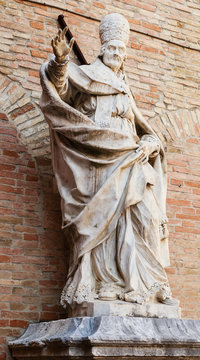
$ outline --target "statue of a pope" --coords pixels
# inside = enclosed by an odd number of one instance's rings
[[[68,57],[73,45],[73,39],[68,46],[65,39],[65,30],[59,30],[58,34],[52,41],[54,56],[48,64],[44,64],[41,69],[41,81],[43,92],[40,104],[50,128],[53,167],[61,198],[62,220],[62,227],[70,247],[70,265],[67,280],[60,299],[63,305],[99,300],[113,301],[117,299],[140,304],[151,301],[173,304],[170,290],[164,267],[169,265],[165,209],[166,187],[166,169],[164,153],[160,142],[156,135],[138,110],[129,87],[123,66],[126,56],[126,47],[129,36],[129,24],[121,14],[108,14],[101,22],[100,29],[101,50],[97,58],[92,64],[79,66],[69,61]]]

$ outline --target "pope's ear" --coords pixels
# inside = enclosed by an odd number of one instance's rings
[[[105,46],[102,46],[99,53],[99,56],[103,56],[103,55],[105,51]]]

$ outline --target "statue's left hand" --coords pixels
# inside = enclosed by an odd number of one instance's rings
[[[156,145],[152,142],[144,141],[140,141],[139,146],[136,151],[137,152],[142,152],[142,156],[140,157],[139,162],[144,164],[148,162],[150,156],[156,149]]]

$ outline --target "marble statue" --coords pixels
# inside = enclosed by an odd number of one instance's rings
[[[43,90],[40,105],[50,129],[53,168],[61,199],[62,227],[70,248],[69,273],[60,299],[63,306],[94,301],[121,301],[140,304],[151,302],[173,305],[173,300],[164,267],[169,266],[169,260],[167,222],[165,206],[166,198],[166,167],[164,151],[159,139],[143,117],[136,105],[124,71],[124,64],[129,36],[129,23],[121,14],[114,13],[106,15],[100,24],[100,38],[102,46],[96,59],[92,64],[79,66],[69,61],[69,54],[73,46],[73,39],[67,45],[65,35],[67,29],[59,30],[57,36],[52,40],[53,58],[41,67],[41,82]]]

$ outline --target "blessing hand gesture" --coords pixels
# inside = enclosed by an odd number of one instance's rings
[[[56,62],[61,63],[65,62],[66,56],[71,52],[74,42],[74,38],[71,39],[69,44],[67,44],[65,37],[65,35],[68,29],[67,25],[63,30],[59,29],[57,36],[51,40],[51,43],[55,57]]]

